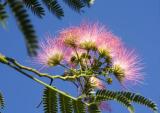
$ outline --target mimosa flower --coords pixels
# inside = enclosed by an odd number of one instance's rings
[[[60,36],[59,36],[64,42],[64,43],[73,47],[77,46],[84,49],[95,49],[100,43],[101,42],[107,40],[109,43],[113,43],[111,41],[109,42],[109,39],[113,40],[112,37],[115,37],[110,32],[106,30],[104,26],[100,26],[100,25],[96,23],[94,24],[90,24],[85,23],[81,24],[82,25],[76,27],[72,27],[65,29],[60,32]]]
[[[80,35],[82,35],[78,37],[80,37],[79,41],[79,45],[80,47],[88,50],[91,49],[96,49],[98,38],[101,38],[105,32],[105,30],[103,26],[99,26],[98,24],[88,25],[90,24],[82,24],[80,27]]]
[[[63,41],[65,45],[67,45],[71,47],[74,47],[74,49],[77,45],[78,40],[80,35],[80,31],[79,27],[71,27],[69,28],[63,29],[60,33],[59,38]]]
[[[101,56],[102,55],[109,56],[113,57],[117,52],[117,49],[121,48],[123,45],[122,41],[117,37],[112,34],[113,33],[107,32],[108,33],[104,34],[104,36],[99,38],[97,41],[97,49]]]
[[[95,58],[98,57],[102,58],[100,62],[104,62],[112,66],[114,74],[115,74],[117,78],[120,82],[131,81],[135,83],[139,82],[141,81],[143,77],[141,75],[141,67],[139,64],[139,60],[137,56],[133,51],[128,51],[130,50],[126,49],[119,37],[116,36],[104,27],[96,23],[94,24],[92,24],[84,23],[79,26],[75,26],[68,28],[62,30],[58,36],[58,38],[53,40],[54,39],[49,39],[48,38],[46,42],[41,44],[41,48],[42,50],[38,55],[39,62],[44,65],[49,66],[53,66],[57,65],[61,62],[66,63],[65,65],[75,68],[80,67],[77,65],[82,65],[87,68],[87,66],[93,66],[94,62],[96,61]],[[92,77],[90,81],[95,82],[98,87],[103,86],[98,78],[94,77]],[[87,57],[84,55],[87,54]],[[102,67],[105,65],[101,66]]]
[[[120,48],[116,51],[118,51],[115,57],[113,57],[113,63],[114,73],[116,77],[117,77],[120,82],[125,82],[129,81],[135,83],[135,84],[137,83],[141,83],[143,79],[141,71],[142,70],[142,66],[140,66],[140,60],[133,50],[129,50],[124,48]]]
[[[38,54],[37,59],[38,60],[40,64],[51,67],[51,66],[55,66],[59,64],[63,59],[64,56],[66,52],[65,53],[66,48],[65,47],[60,40],[56,39],[57,38],[51,39],[53,38],[48,38],[47,40],[40,44],[41,50]]]
[[[90,82],[92,86],[97,88],[100,89],[105,89],[105,86],[101,80],[93,76],[92,76],[89,81],[90,81]]]
[[[116,49],[123,45],[122,44],[121,40],[109,31],[105,29],[105,27],[98,24],[99,23],[92,24],[84,23],[79,26],[75,27],[71,27],[63,30],[61,31],[59,36],[62,41],[67,45],[71,47],[79,47],[88,50],[92,49],[94,50],[98,49],[99,53],[102,54],[111,53],[109,54],[114,55],[116,51]]]

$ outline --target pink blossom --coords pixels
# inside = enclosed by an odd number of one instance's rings
[[[109,53],[111,57],[115,56],[116,52],[117,54],[117,49],[122,47],[123,45],[122,41],[117,37],[112,34],[113,33],[108,32],[106,33],[102,36],[103,37],[98,38],[97,43],[97,47],[99,52],[103,50],[109,52]]]
[[[120,39],[109,31],[110,30],[105,29],[105,27],[96,23],[92,24],[84,23],[79,26],[76,26],[65,29],[61,31],[59,37],[63,42],[70,41],[69,43],[73,43],[78,47],[86,49],[89,49],[98,48],[98,50],[103,50],[101,49],[108,51],[113,56],[115,53],[117,48],[121,47],[123,45]]]
[[[90,46],[89,45],[94,47],[94,46],[96,47],[99,43],[98,44],[98,39],[103,38],[104,34],[108,33],[107,32],[104,27],[105,26],[100,26],[100,25],[96,23],[94,24],[87,24],[85,23],[81,25],[80,28],[80,34],[79,38],[80,37],[79,41],[79,45],[81,46],[86,43],[86,45]]]
[[[105,89],[105,84],[103,84],[103,82],[99,79],[93,76],[90,78],[90,81],[91,85],[99,89]]]
[[[64,40],[68,40],[66,39],[70,38],[68,39],[73,38],[74,41],[75,39],[76,44],[79,45],[80,45],[85,42],[95,43],[97,46],[97,44],[99,45],[98,41],[99,39],[104,41],[105,40],[112,39],[112,37],[114,37],[110,32],[106,30],[104,26],[100,26],[98,23],[92,24],[85,23],[81,24],[82,25],[76,27],[72,27],[65,29],[60,32],[60,36],[59,37]]]
[[[142,72],[141,72],[143,67],[139,64],[141,64],[140,61],[140,60],[136,54],[133,50],[131,50],[124,48],[119,48],[118,50],[117,48],[117,53],[113,58],[113,67],[117,67],[115,66],[121,67],[119,68],[123,71],[124,77],[124,82],[128,82],[128,81],[132,82],[136,84],[137,83],[141,83],[143,79]]]
[[[46,39],[43,43],[40,44],[40,49],[41,49],[38,54],[37,58],[36,58],[40,64],[47,66],[52,66],[56,65],[62,61],[65,54],[68,54],[65,52],[66,48],[62,43],[61,41],[56,38],[50,38]]]
[[[123,44],[119,37],[116,36],[108,30],[105,29],[105,27],[98,24],[97,23],[93,24],[84,23],[79,26],[75,26],[68,28],[62,30],[58,36],[58,39],[47,39],[46,42],[42,43],[41,46],[41,51],[38,55],[38,59],[40,63],[47,66],[51,66],[54,60],[56,61],[54,58],[57,58],[57,64],[58,63],[63,61],[64,62],[72,67],[76,66],[70,60],[74,57],[73,56],[77,57],[77,52],[80,58],[81,54],[86,52],[86,50],[93,49],[98,51],[99,53],[105,51],[111,60],[113,64],[113,68],[119,69],[116,71],[119,71],[122,76],[119,77],[121,77],[123,81],[131,81],[135,83],[140,82],[141,82],[142,78],[143,78],[141,72],[142,68],[139,64],[139,60],[137,56],[134,51],[131,51],[127,49],[126,48]],[[98,54],[91,54],[96,52],[94,51],[89,51],[90,56],[91,55],[90,61],[91,63],[94,55],[94,57]],[[92,77],[92,81],[97,81],[97,83],[100,83],[95,85],[99,86],[97,85],[102,85],[99,79],[95,78],[93,79]],[[88,66],[92,66],[89,63],[88,64]],[[83,63],[83,59],[81,59],[82,61]]]
[[[76,26],[77,27],[72,27],[61,30],[60,34],[59,35],[60,40],[62,40],[65,45],[70,45],[70,42],[74,43],[76,46],[80,35],[80,28]]]

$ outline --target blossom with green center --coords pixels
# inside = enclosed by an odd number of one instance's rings
[[[92,87],[95,87],[99,89],[105,89],[105,86],[101,80],[93,76],[92,77],[91,76],[89,80],[90,82]]]
[[[116,76],[120,81],[121,82],[125,82],[129,81],[135,83],[135,84],[137,83],[141,83],[143,79],[142,72],[141,74],[142,66],[140,65],[140,61],[138,57],[133,50],[129,50],[125,48],[121,48],[117,49],[117,56],[116,54],[113,58],[113,67],[114,73]]]
[[[57,37],[59,38],[54,39],[47,39],[46,42],[42,43],[41,46],[41,50],[38,55],[39,62],[44,65],[49,66],[55,66],[61,63],[62,62],[67,66],[74,68],[78,70],[79,67],[85,71],[85,69],[93,69],[93,71],[99,71],[100,74],[104,67],[104,70],[113,69],[113,72],[116,76],[118,80],[122,83],[125,81],[131,81],[135,83],[140,82],[141,82],[142,78],[141,73],[141,66],[139,65],[139,61],[136,54],[132,51],[129,51],[124,45],[120,38],[116,36],[112,33],[110,31],[106,30],[104,26],[100,26],[99,24],[92,24],[84,23],[79,26],[74,26],[69,28],[63,29]]]
[[[55,38],[48,38],[47,40],[42,43],[41,43],[40,47],[41,45],[41,51],[39,51],[37,58],[36,58],[40,64],[44,65],[49,67],[58,65],[62,61],[64,56],[66,52],[65,53],[66,48],[65,47],[59,39]]]

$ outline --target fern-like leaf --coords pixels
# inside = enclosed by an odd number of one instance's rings
[[[5,22],[8,16],[6,10],[5,12],[5,8],[4,5],[0,3],[0,22],[3,24],[5,24]]]
[[[27,47],[29,55],[36,55],[36,50],[38,47],[37,38],[35,34],[35,29],[34,31],[33,25],[32,25],[26,10],[24,7],[23,3],[21,1],[15,0],[8,0],[9,5],[17,20],[19,26],[25,37]]]
[[[60,18],[64,16],[64,11],[63,10],[57,1],[58,0],[43,0],[44,5],[45,4],[49,11],[53,13],[57,18],[62,19]]]
[[[101,102],[99,101],[110,100],[116,100],[116,101],[121,103],[125,106],[127,107],[130,112],[130,113],[134,113],[134,109],[130,102],[130,100],[124,96],[119,94],[119,93],[113,91],[105,90],[98,90],[96,93],[96,101]]]
[[[122,91],[120,92],[116,92],[119,94],[124,96],[130,100],[130,101],[135,102],[139,104],[144,105],[156,112],[157,110],[157,105],[149,99],[146,98],[138,94],[130,92],[126,92]]]
[[[0,109],[3,109],[4,107],[4,98],[1,92],[0,93]]]
[[[47,113],[57,113],[58,111],[58,101],[57,92],[54,91],[48,88],[45,88],[43,95],[43,100],[44,112]]]
[[[82,11],[81,10],[85,5],[83,1],[79,0],[63,0],[69,7],[78,12]]]
[[[47,113],[58,113],[59,110],[62,113],[84,113],[88,112],[86,110],[86,104],[84,103],[79,99],[74,99],[69,96],[66,95],[62,93],[60,93],[48,88],[45,88],[44,92],[43,93],[43,99],[42,103],[43,101],[44,112]]]
[[[69,98],[61,94],[59,94],[59,99],[60,109],[61,113],[72,113],[73,108],[72,107],[72,99]]]
[[[86,113],[86,105],[85,107],[84,102],[83,104],[81,100],[76,100],[78,101],[72,101],[72,102],[74,113]]]
[[[41,18],[45,15],[45,12],[42,6],[41,5],[38,0],[23,0],[25,4],[27,7],[28,8],[30,8],[32,12],[36,15]]]

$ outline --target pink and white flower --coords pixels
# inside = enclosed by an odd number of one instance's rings
[[[71,27],[69,28],[64,29],[60,32],[59,36],[60,40],[63,40],[61,41],[65,44],[64,45],[72,47],[76,47],[77,45],[80,34],[80,28],[78,27]]]
[[[92,77],[91,76],[89,80],[92,86],[97,88],[100,89],[105,89],[105,84],[99,79],[93,76]]]
[[[141,72],[143,68],[141,65],[140,60],[133,50],[129,50],[125,48],[119,48],[118,50],[117,48],[117,53],[113,58],[113,68],[118,72],[114,72],[118,74],[117,76],[122,77],[122,81],[125,82],[129,81],[135,83],[135,84],[137,83],[141,83],[143,79],[142,73]]]
[[[46,66],[54,66],[63,61],[68,65],[73,65],[71,61],[72,56],[77,56],[77,54],[78,53],[80,57],[82,53],[86,52],[86,50],[93,50],[94,48],[94,51],[88,51],[91,52],[86,54],[90,54],[90,62],[92,62],[93,57],[97,56],[96,55],[91,53],[95,53],[95,51],[98,51],[99,55],[103,53],[104,52],[107,57],[111,59],[114,71],[114,73],[120,81],[131,81],[135,83],[140,82],[141,82],[143,78],[141,72],[142,68],[140,65],[139,59],[138,58],[134,51],[131,51],[127,49],[119,38],[109,31],[105,29],[105,27],[98,24],[90,24],[84,23],[79,26],[76,26],[65,29],[62,30],[59,35],[58,38],[54,39],[48,39],[43,43],[41,45],[41,50],[39,53],[37,58],[40,63]],[[95,77],[95,79],[91,78],[92,81],[97,81],[97,82],[96,86],[101,85],[103,86],[100,81],[100,80]],[[77,50],[76,54],[75,50]],[[90,66],[92,65],[87,65]]]
[[[41,49],[38,54],[37,58],[36,58],[40,64],[44,65],[49,67],[57,65],[63,60],[63,57],[68,53],[64,51],[66,51],[66,48],[61,41],[56,38],[50,38],[46,39],[43,43],[40,44]]]

